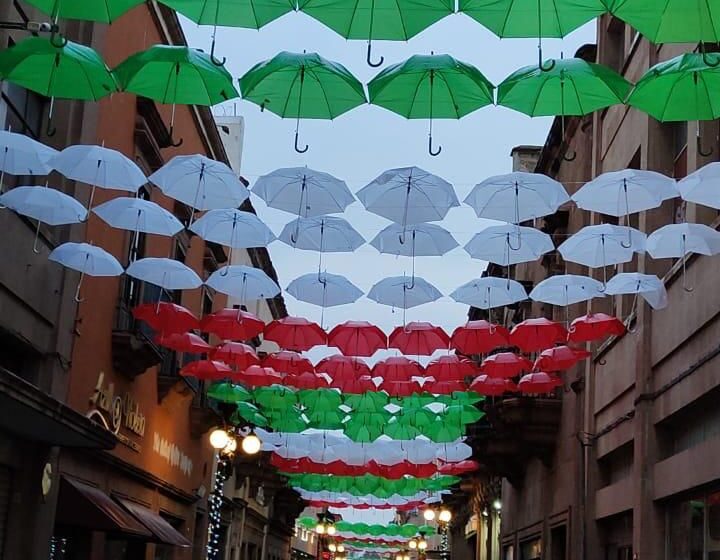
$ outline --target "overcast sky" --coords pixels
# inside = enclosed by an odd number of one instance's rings
[[[531,118],[500,107],[486,107],[459,121],[437,120],[434,128],[435,144],[444,147],[440,157],[430,157],[427,152],[427,121],[408,121],[380,107],[365,105],[332,121],[305,121],[301,123],[301,144],[310,144],[309,152],[300,155],[293,150],[294,120],[282,119],[250,103],[237,100],[214,110],[218,113],[243,115],[246,125],[242,172],[253,184],[257,177],[282,167],[306,165],[344,179],[354,193],[387,169],[415,165],[442,177],[454,185],[461,202],[474,185],[489,176],[511,172],[510,150],[518,144],[544,144],[551,118]],[[370,68],[365,61],[366,42],[346,40],[302,13],[291,13],[258,31],[239,29],[218,29],[216,53],[227,58],[227,68],[236,79],[256,63],[270,58],[280,51],[316,52],[328,59],[342,63],[365,84],[381,69]],[[404,60],[413,54],[446,53],[478,67],[492,83],[498,84],[515,69],[537,62],[537,40],[499,39],[467,16],[455,13],[406,43],[374,42],[374,57],[384,55],[386,65]],[[446,294],[482,273],[485,263],[470,259],[462,247],[476,232],[493,223],[477,219],[469,206],[452,210],[441,224],[454,235],[461,246],[443,257],[418,258],[416,272]],[[411,272],[409,258],[381,255],[368,244],[351,255],[325,255],[326,271],[345,275],[366,293],[381,278]],[[369,320],[388,332],[403,322],[401,313],[363,298],[355,304],[325,310],[325,328],[346,320]],[[283,289],[298,276],[317,270],[318,254],[293,249],[276,241],[269,249]],[[409,310],[406,319],[431,321],[450,331],[467,320],[467,307],[447,298]],[[544,40],[545,57],[572,56],[579,46],[594,41],[594,24],[589,24],[563,40]],[[368,241],[390,222],[365,211],[358,201],[346,210],[345,216]],[[267,208],[256,196],[252,201],[259,214],[277,235],[293,215]],[[210,30],[186,21],[184,26],[190,45],[210,50]],[[290,313],[320,322],[321,309],[284,295]],[[325,351],[318,349],[310,355],[317,360]]]

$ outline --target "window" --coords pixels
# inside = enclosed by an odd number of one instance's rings
[[[550,538],[550,544],[551,548],[550,555],[550,560],[566,560],[567,556],[567,552],[566,548],[567,544],[567,530],[565,525],[559,526],[551,529]]]
[[[540,538],[535,538],[535,539],[524,541],[520,543],[520,560],[540,560],[542,557],[542,544]]]

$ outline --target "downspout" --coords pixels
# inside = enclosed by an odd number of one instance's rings
[[[244,537],[246,518],[247,506],[247,502],[243,507],[241,519],[240,530],[239,535],[238,546],[233,560],[241,560],[242,550],[244,543]]]
[[[262,546],[260,560],[265,560],[266,556],[266,547],[269,528],[269,520],[266,520],[266,522],[264,526],[263,535]]]

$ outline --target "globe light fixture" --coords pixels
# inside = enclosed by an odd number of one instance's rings
[[[410,558],[409,554],[405,554],[403,560],[410,560]]]
[[[397,554],[395,558],[395,560],[404,560],[404,556],[401,554]]]
[[[315,528],[315,532],[319,535],[321,535],[325,534],[326,528],[324,524],[322,523],[318,523]]]
[[[237,450],[238,445],[237,440],[234,436],[229,436],[227,445],[222,449],[222,453],[226,455],[230,455],[234,454]]]
[[[428,544],[426,540],[424,538],[417,543],[417,546],[418,550],[423,551],[427,549]]]
[[[230,440],[230,436],[226,430],[221,428],[217,428],[211,432],[209,438],[210,443],[213,448],[218,451],[223,450],[228,446]]]
[[[261,449],[262,443],[260,439],[253,433],[251,432],[248,436],[244,437],[241,445],[244,452],[249,455],[253,455],[258,453]]]
[[[338,545],[337,546],[337,550],[339,553],[343,553],[345,552],[345,548],[344,545],[340,544]]]
[[[335,534],[336,533],[336,529],[334,525],[331,524],[327,526],[326,533],[331,536]]]
[[[423,511],[423,516],[426,521],[430,521],[434,520],[436,515],[434,510],[432,509],[427,509]]]
[[[330,543],[328,546],[329,551],[333,553],[334,553],[337,551],[337,547],[335,543]]]
[[[451,521],[452,517],[451,511],[448,509],[442,509],[439,514],[438,518],[440,522],[447,523]]]
[[[493,508],[497,511],[501,511],[502,507],[502,503],[499,499],[495,499],[492,504]]]
[[[413,539],[409,541],[408,545],[410,549],[414,550],[418,548],[418,544],[417,540]]]

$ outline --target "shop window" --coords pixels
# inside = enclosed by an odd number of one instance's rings
[[[0,330],[0,368],[4,369],[24,379],[29,382],[37,385],[39,381],[38,376],[41,363],[42,357],[33,347],[27,344],[17,337],[7,331]]]
[[[503,560],[515,560],[514,546],[512,545],[507,545],[503,547],[503,552],[502,556]]]
[[[550,540],[551,551],[550,552],[550,560],[566,560],[567,556],[567,530],[565,524],[551,529]]]
[[[540,538],[535,538],[535,539],[524,541],[520,543],[520,560],[540,560],[542,557],[542,544]]]

